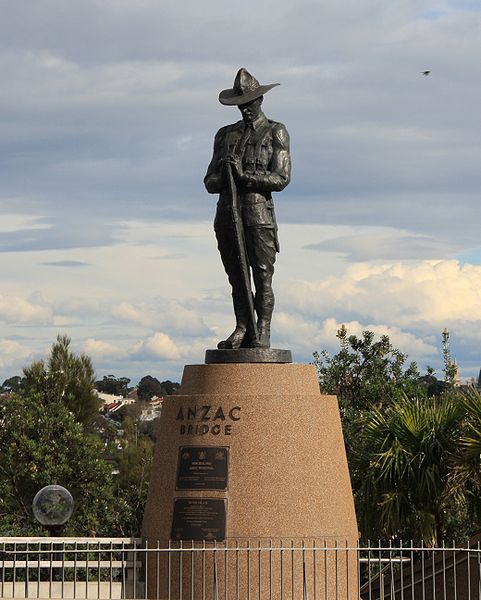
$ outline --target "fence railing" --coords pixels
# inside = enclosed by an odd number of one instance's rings
[[[453,545],[431,548],[409,544],[383,545],[379,543],[350,548],[349,543],[330,540],[231,540],[225,543],[171,542],[168,547],[161,547],[159,543],[131,538],[0,538],[0,598],[159,598],[170,600],[481,600],[481,552],[479,541],[459,548]]]
[[[139,573],[140,565],[137,546],[142,547],[140,539],[130,538],[45,538],[0,537],[0,598],[134,598],[137,592],[136,588],[141,578]]]

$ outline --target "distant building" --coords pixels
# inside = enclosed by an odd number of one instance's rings
[[[115,412],[123,406],[121,405],[123,405],[121,401],[116,401],[118,402],[113,402],[109,404],[104,405],[103,410],[109,413],[113,413]]]
[[[146,408],[143,409],[138,420],[144,422],[151,421],[159,417],[161,413],[162,405],[164,398],[162,397],[154,396],[149,402]]]
[[[112,413],[116,411],[123,406],[128,405],[135,403],[135,399],[129,398],[125,398],[121,396],[114,395],[101,392],[97,392],[97,394],[102,403],[102,404],[99,410],[102,412]]]
[[[129,392],[129,393],[126,397],[127,399],[131,399],[134,402],[138,401],[138,393],[137,388],[134,388],[133,390]]]
[[[104,406],[117,402],[121,401],[124,399],[122,395],[117,395],[109,394],[97,391],[97,395],[98,397],[101,401],[103,406]]]

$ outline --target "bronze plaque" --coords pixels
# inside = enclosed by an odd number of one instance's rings
[[[228,456],[228,449],[225,447],[207,447],[187,446],[179,448],[179,458],[176,487],[180,490],[193,490],[197,489],[208,490],[227,490]]]
[[[223,499],[201,498],[175,498],[171,537],[172,540],[206,541],[221,541],[225,540],[226,507],[226,501]]]

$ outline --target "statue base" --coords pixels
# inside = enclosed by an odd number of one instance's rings
[[[321,395],[314,365],[231,362],[227,364],[186,365],[178,394],[165,398],[159,422],[154,460],[142,534],[153,553],[146,558],[146,598],[186,600],[270,598],[296,600],[315,598],[316,590],[326,598],[357,599],[357,526],[336,396]],[[242,352],[237,350],[211,351],[226,355]]]
[[[283,364],[292,363],[292,355],[290,350],[267,348],[241,348],[237,349],[214,349],[206,350],[205,357],[205,364],[241,363],[274,363]]]

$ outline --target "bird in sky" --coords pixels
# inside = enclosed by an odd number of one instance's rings
[[[425,76],[426,76],[430,75],[431,71],[430,70],[426,70],[421,73]]]

